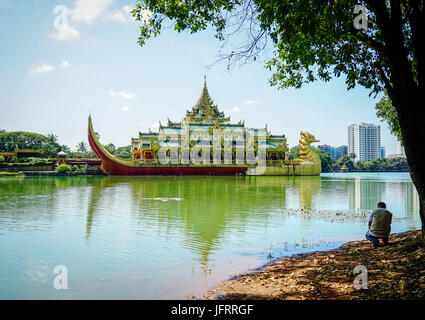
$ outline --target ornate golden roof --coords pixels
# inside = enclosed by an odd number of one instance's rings
[[[186,115],[186,119],[187,119],[191,122],[204,123],[208,123],[215,124],[217,121],[222,122],[226,122],[230,121],[230,117],[226,118],[223,112],[219,112],[217,105],[215,105],[212,99],[209,94],[206,82],[206,76],[204,76],[204,85],[201,96],[196,104],[191,111],[187,111]]]

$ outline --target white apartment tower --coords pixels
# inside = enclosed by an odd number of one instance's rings
[[[381,157],[381,141],[380,126],[372,124],[360,123],[362,124],[353,124],[348,127],[348,154],[355,153],[355,161],[362,161],[367,162],[375,160]]]

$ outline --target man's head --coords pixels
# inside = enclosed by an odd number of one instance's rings
[[[386,204],[383,202],[379,202],[377,205],[378,208],[381,208],[386,209]]]

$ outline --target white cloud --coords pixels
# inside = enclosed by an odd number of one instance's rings
[[[30,71],[29,74],[32,75],[39,73],[47,73],[54,70],[55,68],[52,66],[46,63],[40,63],[33,65],[33,66]]]
[[[119,10],[111,11],[109,15],[110,15],[110,20],[122,23],[128,23],[135,22],[135,20],[131,13],[131,10],[134,8],[130,6],[124,6]]]
[[[229,111],[231,112],[229,113],[236,113],[240,111],[241,110],[237,107],[235,107]]]
[[[49,33],[49,37],[56,40],[63,41],[72,41],[79,40],[80,36],[80,32],[68,24],[64,24],[59,28],[54,30],[53,32]]]
[[[256,100],[245,100],[245,104],[249,105],[252,104],[256,104],[259,102]]]
[[[71,63],[69,61],[65,60],[61,63],[60,67],[61,66],[63,68],[67,68],[71,67]]]
[[[131,99],[136,97],[136,95],[132,93],[128,93],[123,91],[115,92],[117,91],[110,90],[109,95],[114,96],[120,97],[126,99]]]
[[[120,8],[122,9],[110,11],[108,13],[108,20],[115,22],[126,23],[132,23],[137,22],[133,16],[131,12],[134,8],[133,6],[127,5]],[[141,12],[141,16],[143,20],[149,20],[151,13],[149,10],[144,10],[142,11]]]
[[[125,112],[129,110],[129,107],[127,106],[123,106],[122,108],[122,112],[123,111]]]
[[[72,20],[79,22],[84,22],[90,24],[94,22],[112,3],[112,0],[76,0],[76,4],[75,8],[71,10]]]

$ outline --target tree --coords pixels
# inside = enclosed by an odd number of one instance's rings
[[[344,165],[348,170],[352,170],[354,168],[354,164],[351,158],[347,155],[343,155],[337,162],[337,166],[339,169]]]
[[[113,155],[115,155],[116,151],[117,151],[115,145],[112,143],[109,144],[104,146],[107,151]]]
[[[197,0],[191,1],[169,0],[139,0],[132,13],[135,18],[142,22],[138,43],[143,46],[150,37],[159,35],[167,17],[174,22],[174,29],[178,31],[188,30],[193,33],[212,26],[215,30],[215,37],[228,42],[231,35],[247,35],[246,44],[238,49],[232,50],[226,55],[229,61],[254,61],[270,41],[275,48],[265,66],[273,72],[270,83],[281,88],[293,87],[300,88],[303,84],[317,80],[329,81],[333,76],[345,75],[348,89],[361,85],[371,90],[370,94],[379,94],[385,89],[392,102],[397,113],[412,180],[419,194],[420,202],[420,213],[423,234],[425,234],[425,167],[423,163],[425,156],[425,129],[420,102],[424,101],[425,83],[425,10],[424,0],[367,0],[363,1],[279,0]],[[354,9],[359,3],[365,6],[358,13],[354,13]]]
[[[354,163],[354,168],[358,170],[364,170],[366,167],[366,163],[362,161],[357,161],[359,162]]]
[[[48,134],[47,135],[47,141],[51,144],[56,144],[58,140],[58,136],[57,136],[52,133]]]
[[[376,112],[377,117],[381,118],[381,121],[386,121],[392,134],[396,136],[398,141],[403,145],[403,139],[399,123],[398,118],[397,112],[393,105],[391,100],[386,93],[375,106]]]
[[[329,153],[319,149],[316,149],[316,151],[319,154],[321,162],[321,171],[324,172],[329,172],[333,171],[333,168],[334,162],[331,157]]]
[[[63,152],[68,153],[72,152],[71,151],[70,147],[66,145],[61,145],[60,148]]]
[[[56,142],[52,141],[52,139],[43,135],[35,133],[18,131],[19,132],[10,132],[0,133],[0,151],[8,152],[12,152],[17,149],[23,149],[42,150],[45,157],[55,157],[57,153],[60,149],[60,145]]]
[[[121,158],[128,159],[132,158],[131,157],[131,145],[127,145],[129,146],[119,147],[116,150],[116,155]]]
[[[291,160],[295,159],[300,157],[299,151],[299,147],[297,146],[293,146],[295,147],[290,148],[288,155],[288,159]]]
[[[77,152],[79,152],[83,155],[87,153],[87,149],[88,149],[86,142],[82,141],[83,142],[78,143],[77,148]]]

